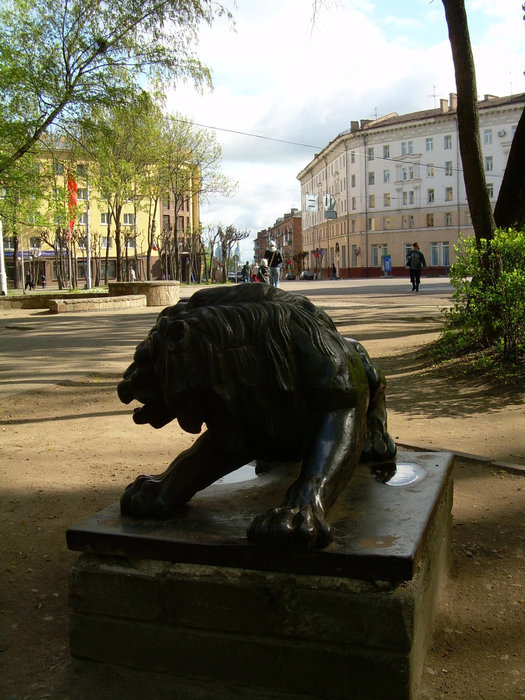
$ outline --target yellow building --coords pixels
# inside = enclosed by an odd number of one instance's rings
[[[16,263],[19,280],[23,280],[29,271],[35,284],[40,284],[41,276],[45,275],[47,283],[60,281],[64,286],[86,286],[87,255],[91,261],[91,286],[118,278],[123,280],[174,277],[175,233],[178,246],[179,276],[183,282],[191,275],[190,258],[192,251],[191,243],[200,227],[198,186],[183,195],[167,191],[156,197],[137,194],[122,205],[118,225],[108,203],[94,185],[95,178],[89,176],[93,170],[87,162],[71,162],[67,150],[41,157],[38,168],[47,196],[41,198],[37,205],[38,210],[30,214],[31,206],[19,207],[21,213],[15,225],[4,231],[4,245],[8,281],[14,283]]]

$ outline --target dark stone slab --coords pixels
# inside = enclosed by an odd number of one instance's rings
[[[246,530],[253,517],[281,502],[285,491],[298,471],[297,465],[284,465],[273,471],[256,477],[250,464],[229,476],[240,481],[217,483],[197,495],[176,516],[163,520],[136,520],[121,515],[117,503],[67,530],[67,544],[72,550],[129,557],[294,573],[396,581],[412,579],[421,559],[433,514],[450,481],[453,456],[449,453],[424,453],[402,452],[398,455],[395,473],[392,465],[382,465],[380,473],[367,465],[360,465],[329,514],[334,540],[326,549],[309,552],[293,552],[259,548],[247,542]]]

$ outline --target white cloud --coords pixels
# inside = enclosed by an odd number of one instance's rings
[[[387,15],[381,2],[335,2],[320,11],[312,27],[312,4],[303,0],[240,0],[238,10],[233,10],[238,31],[233,32],[222,22],[202,32],[198,55],[212,70],[216,91],[200,96],[186,85],[169,94],[168,105],[203,125],[218,127],[217,137],[223,148],[223,170],[240,184],[234,200],[215,199],[201,209],[204,224],[231,224],[254,233],[269,226],[292,207],[301,208],[297,174],[311,160],[313,154],[350,126],[350,122],[394,111],[401,113],[434,107],[435,101],[455,90],[454,73],[442,1],[402,0],[388,4]],[[525,91],[523,72],[525,60],[520,3],[513,0],[472,0],[467,5],[477,71],[478,93],[507,94]],[[232,133],[237,131],[319,147],[309,148]]]

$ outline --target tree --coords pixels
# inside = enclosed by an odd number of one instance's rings
[[[127,103],[129,95],[136,94],[145,78],[162,78],[172,81],[191,78],[198,85],[211,84],[209,71],[194,54],[198,26],[203,22],[211,24],[216,17],[227,12],[222,6],[208,0],[115,0],[110,3],[88,0],[6,0],[0,10],[0,177],[31,149],[52,124],[63,124],[80,118],[86,109],[95,104],[113,105]]]
[[[170,276],[180,280],[180,244],[183,243],[189,254],[194,274],[197,273],[195,261],[201,251],[200,228],[196,222],[190,223],[190,230],[181,230],[178,212],[188,207],[192,210],[194,203],[214,194],[229,196],[233,194],[236,185],[219,170],[222,152],[214,134],[202,129],[198,129],[188,120],[179,114],[165,116],[162,136],[163,146],[158,159],[158,166],[163,170],[167,188],[175,213],[170,232],[171,241],[164,240],[164,249],[172,257],[168,265]]]
[[[477,245],[481,247],[481,240],[493,240],[495,223],[485,179],[479,125],[478,101],[474,61],[471,46],[464,0],[443,0],[454,64],[458,99],[457,104],[457,118],[460,150],[467,198]]]

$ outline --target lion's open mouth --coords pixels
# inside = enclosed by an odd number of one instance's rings
[[[144,392],[139,395],[132,381],[126,378],[120,382],[117,388],[118,396],[123,403],[128,404],[135,400],[143,403],[143,406],[134,408],[133,419],[136,424],[149,424],[156,428],[161,428],[175,418],[175,415],[169,411],[161,394],[147,392],[151,394],[147,397]]]

